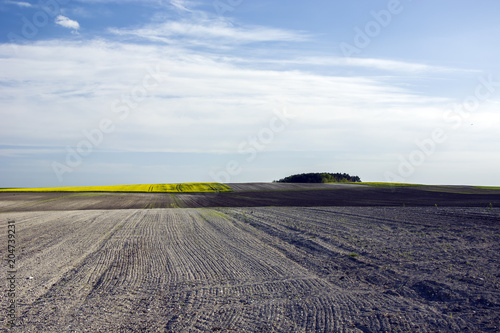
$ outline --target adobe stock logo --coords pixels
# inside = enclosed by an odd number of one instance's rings
[[[106,134],[110,134],[115,131],[117,120],[113,120],[111,118],[102,118],[99,122],[97,127],[90,130],[83,129],[82,133],[85,138],[79,141],[74,148],[70,146],[66,146],[65,164],[54,160],[51,166],[60,183],[63,182],[63,176],[67,173],[71,173],[83,163],[84,158],[92,154],[94,150],[103,144]],[[115,100],[112,104],[111,111],[117,115],[120,121],[124,121],[132,111],[138,108],[142,102],[151,95],[151,91],[160,85],[163,80],[159,66],[149,68],[147,72],[139,82],[127,93],[122,94],[120,98]]]
[[[30,19],[24,16],[21,17],[22,25],[20,30],[20,34],[12,32],[7,33],[7,38],[14,48],[17,43],[23,43],[29,40],[33,40],[38,34],[40,29],[48,25],[50,21],[50,19],[55,17],[61,13],[60,5],[65,4],[69,1],[65,0],[48,0],[46,1],[39,1],[39,6],[41,9],[35,12]]]
[[[364,48],[368,47],[373,39],[380,35],[382,29],[388,27],[391,23],[394,17],[402,13],[404,8],[399,0],[390,0],[387,4],[387,9],[383,9],[377,12],[373,10],[369,12],[373,19],[367,22],[362,29],[356,25],[354,28],[355,35],[353,39],[353,43],[351,44],[342,41],[339,45],[342,54],[346,57],[350,57],[354,54],[359,54]]]
[[[276,134],[283,132],[291,124],[291,120],[297,116],[287,112],[285,108],[281,110],[274,110],[274,116],[268,121],[268,126],[260,129],[255,136],[251,136],[239,143],[237,150],[239,154],[246,155],[245,162],[252,163],[258,157],[258,153],[262,151],[275,140]],[[226,163],[225,168],[214,168],[208,173],[213,181],[221,183],[227,183],[231,182],[231,177],[239,175],[243,171],[242,162],[235,160],[231,160]]]
[[[399,162],[396,173],[390,172],[386,172],[384,177],[387,182],[403,183],[416,172],[417,168],[425,163],[428,158],[436,152],[438,146],[449,139],[448,133],[445,129],[438,127],[433,130],[428,138],[415,141],[417,148],[410,152],[407,156],[399,155]],[[473,113],[477,111],[481,104],[493,95],[500,87],[500,82],[494,82],[492,74],[485,77],[479,77],[473,94],[466,96],[461,103],[457,103],[446,109],[443,115],[443,119],[446,123],[451,124],[451,130],[457,130],[463,124],[464,120],[470,117]]]

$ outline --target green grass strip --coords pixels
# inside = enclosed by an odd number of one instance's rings
[[[500,190],[500,187],[494,186],[472,186],[475,188],[485,189],[496,190]]]

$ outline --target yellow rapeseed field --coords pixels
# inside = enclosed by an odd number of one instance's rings
[[[178,184],[150,184],[128,185],[98,186],[72,187],[60,187],[38,188],[18,188],[0,189],[0,192],[177,192],[175,193],[184,192],[227,192],[232,190],[229,186],[219,183],[180,183]]]

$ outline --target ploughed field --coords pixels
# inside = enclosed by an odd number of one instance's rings
[[[250,183],[228,184],[208,183],[200,183],[200,188],[205,188],[205,192],[190,193],[186,191],[178,191],[175,185],[172,192],[149,193],[147,185],[145,192],[74,192],[4,192],[0,191],[0,212],[28,211],[134,209],[169,208],[232,207],[292,206],[304,207],[319,206],[418,206],[427,207],[431,206],[464,207],[500,207],[500,189],[486,189],[467,186],[416,186],[392,187],[375,187],[364,185],[335,183],[325,184]],[[165,188],[165,186],[156,186],[156,188]]]
[[[383,189],[340,187],[302,190],[298,188],[271,188],[254,183],[252,188],[232,186],[235,192],[198,194],[95,193],[77,194],[43,193],[6,193],[0,194],[0,245],[1,258],[7,257],[7,220],[16,221],[17,324],[10,330],[16,332],[390,332],[499,332],[500,326],[500,211],[497,207],[497,192],[470,193],[474,189],[460,188],[425,191],[436,203],[417,201],[423,190],[397,191],[406,202],[404,206]],[[263,198],[274,199],[281,204],[266,207],[258,202]],[[330,199],[331,205],[309,205],[315,195],[320,203]],[[186,207],[190,204],[199,208],[166,209],[153,207]],[[2,329],[7,331],[6,317],[1,313]],[[352,205],[342,204],[342,197],[354,200]],[[213,204],[240,202],[240,207]],[[2,280],[6,279],[7,269],[4,264]],[[141,207],[133,206],[139,200]]]

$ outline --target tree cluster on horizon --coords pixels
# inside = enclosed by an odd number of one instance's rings
[[[357,176],[352,176],[346,173],[305,173],[292,175],[279,180],[272,182],[285,183],[324,183],[347,182],[361,182],[361,179]]]

